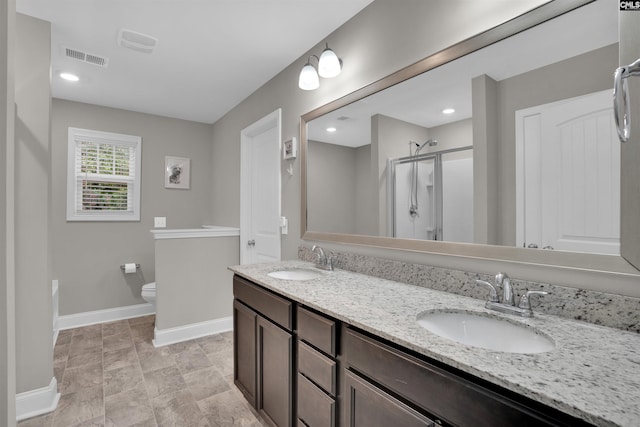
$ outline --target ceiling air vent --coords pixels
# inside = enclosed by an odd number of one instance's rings
[[[108,59],[104,57],[68,47],[63,47],[64,55],[68,58],[88,63],[99,66],[105,68],[108,66]]]
[[[127,29],[121,29],[118,36],[118,44],[123,47],[131,49],[139,52],[148,53],[152,53],[156,46],[158,41],[158,39],[154,37]]]

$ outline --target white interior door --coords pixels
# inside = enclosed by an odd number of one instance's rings
[[[241,253],[240,260],[242,264],[273,261],[279,261],[281,257],[280,210],[281,203],[280,192],[280,169],[281,113],[279,109],[241,131],[241,220],[240,241]]]
[[[619,254],[620,150],[613,121],[611,91],[608,90],[551,104],[547,104],[521,111],[516,114],[517,126],[517,151],[518,187],[524,195],[518,200],[517,244],[522,245],[536,244],[539,248],[597,253]]]

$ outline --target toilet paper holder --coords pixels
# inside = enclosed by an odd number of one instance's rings
[[[124,271],[125,270],[125,266],[123,263],[121,266],[120,264],[120,269]],[[138,263],[135,264],[136,268],[137,269],[141,268],[140,267],[140,264]]]

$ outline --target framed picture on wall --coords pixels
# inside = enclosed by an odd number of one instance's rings
[[[190,189],[190,159],[188,158],[175,157],[171,156],[165,156],[165,180],[164,187],[171,189]]]

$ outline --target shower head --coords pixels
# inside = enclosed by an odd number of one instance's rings
[[[426,146],[432,147],[437,145],[438,144],[438,140],[431,138],[421,144],[415,143],[418,148],[416,150],[416,155]]]

